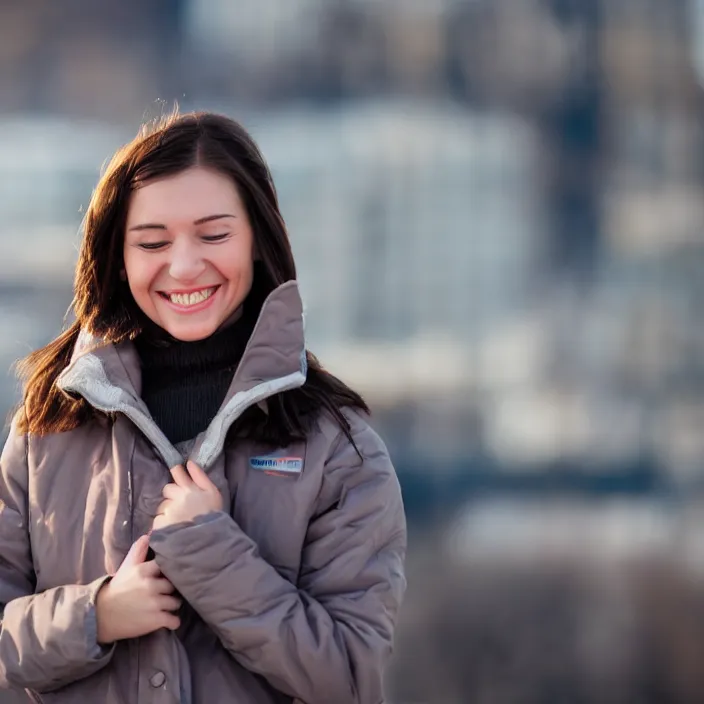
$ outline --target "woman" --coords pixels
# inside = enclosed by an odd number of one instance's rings
[[[322,369],[304,345],[302,312],[292,254],[269,170],[252,139],[237,123],[212,113],[173,117],[144,131],[114,157],[100,181],[88,209],[75,281],[74,322],[61,336],[23,361],[24,397],[1,458],[0,503],[0,602],[4,607],[0,644],[0,685],[25,688],[34,701],[102,703],[230,703],[380,704],[382,677],[404,588],[405,523],[399,486],[384,445],[364,420],[367,409],[360,396]]]

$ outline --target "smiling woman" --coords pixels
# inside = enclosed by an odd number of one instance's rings
[[[153,322],[178,339],[194,341],[208,337],[237,314],[251,288],[253,277],[253,235],[247,212],[232,179],[212,169],[196,166],[175,175],[149,182],[133,194],[128,211],[124,251],[124,269],[131,293],[138,306]]]
[[[308,704],[377,704],[383,700],[382,679],[404,590],[405,520],[399,485],[384,444],[367,422],[368,408],[358,394],[327,372],[306,348],[294,260],[269,169],[251,137],[236,121],[204,112],[172,117],[145,129],[116,154],[98,184],[87,213],[75,280],[74,323],[58,338],[23,361],[24,397],[0,460],[0,685],[50,693],[51,702],[95,701],[107,704],[248,702],[260,704],[304,701]]]

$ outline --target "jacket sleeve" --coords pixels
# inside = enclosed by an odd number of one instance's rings
[[[107,664],[114,649],[98,646],[95,608],[95,598],[106,577],[87,585],[73,585],[51,589],[35,595],[35,582],[28,527],[28,436],[17,433],[14,423],[0,457],[0,608],[2,612],[0,627],[0,688],[18,687],[40,692],[53,690],[91,674]]]
[[[392,648],[394,625],[405,588],[404,568],[406,527],[399,484],[383,443],[366,424],[352,432],[363,461],[345,438],[326,465],[318,515],[309,524],[298,586],[293,585],[258,555],[257,546],[225,512],[207,514],[193,523],[168,527],[152,533],[152,545],[160,568],[218,636],[231,655],[246,668],[265,677],[273,687],[308,704],[379,704],[383,699],[382,675]]]

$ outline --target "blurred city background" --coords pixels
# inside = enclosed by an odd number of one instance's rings
[[[704,0],[126,0],[98,3],[81,0],[0,0],[0,367],[0,408],[7,416],[19,395],[10,364],[57,334],[68,306],[82,215],[106,157],[135,133],[142,121],[173,109],[214,109],[240,120],[254,133],[272,168],[295,252],[307,310],[308,344],[327,366],[365,394],[399,471],[409,518],[409,588],[388,683],[389,704],[684,704],[704,701],[704,185]]]

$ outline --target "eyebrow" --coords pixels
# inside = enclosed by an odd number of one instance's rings
[[[227,218],[235,218],[238,216],[231,214],[213,214],[198,219],[193,222],[194,225],[198,225],[217,220]],[[142,223],[129,228],[129,231],[139,231],[153,229],[164,230],[168,229],[164,224],[156,223]]]

